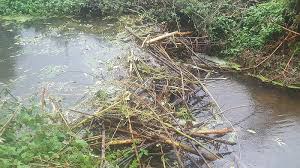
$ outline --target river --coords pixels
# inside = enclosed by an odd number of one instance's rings
[[[292,90],[288,90],[271,87],[251,78],[234,74],[234,76],[230,75],[224,76],[228,78],[227,80],[217,81],[210,84],[210,90],[215,97],[219,104],[225,112],[225,116],[230,120],[234,127],[238,132],[238,141],[239,145],[236,146],[234,153],[237,159],[237,163],[242,167],[275,168],[281,168],[283,167],[296,168],[300,166],[300,160],[298,160],[300,152],[300,132],[300,93]]]
[[[108,21],[70,21],[63,19],[55,19],[36,23],[32,23],[19,26],[10,25],[0,26],[0,89],[9,88],[13,94],[20,98],[29,98],[32,93],[39,95],[44,87],[48,93],[72,105],[81,100],[83,95],[93,93],[106,84],[104,82],[113,76],[121,79],[124,74],[118,60],[129,52],[131,44],[115,40],[119,31]],[[234,155],[240,167],[276,168],[287,167],[300,167],[300,161],[298,157],[300,153],[300,93],[266,86],[259,82],[243,76],[235,75],[223,75],[228,79],[209,83],[209,88],[222,108],[226,117],[230,120],[238,132],[238,145],[234,149]]]
[[[106,81],[112,77],[116,77],[124,75],[121,70],[118,60],[124,55],[128,54],[129,45],[121,42],[115,39],[116,35],[118,31],[112,23],[117,22],[113,20],[73,21],[66,19],[48,19],[50,20],[35,21],[19,25],[4,22],[5,26],[0,26],[0,89],[7,88],[11,90],[12,94],[23,99],[30,98],[31,93],[40,94],[45,87],[48,94],[52,95],[63,102],[71,105],[81,100],[82,95],[94,93],[100,88],[98,86],[104,87]]]

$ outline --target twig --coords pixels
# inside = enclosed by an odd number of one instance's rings
[[[46,89],[44,88],[42,89],[41,100],[41,107],[42,111],[45,111],[46,101],[45,102],[45,97]]]
[[[112,140],[106,144],[106,147],[113,145],[128,145],[141,142],[143,140],[141,139],[137,139],[139,138],[132,139],[132,138],[130,139],[115,140]]]
[[[283,71],[283,74],[286,72],[294,56],[294,55],[293,53],[286,65]]]
[[[11,122],[16,115],[16,112],[11,115],[11,116],[1,128],[0,131],[0,138],[2,136],[10,122]]]
[[[150,36],[150,35],[149,33],[143,42],[141,46],[143,48],[146,42]]]
[[[287,35],[284,40],[282,40],[280,44],[273,50],[273,52],[262,61],[256,65],[252,67],[247,68],[243,68],[240,70],[246,70],[253,69],[257,68],[264,63],[274,55],[277,51],[283,44],[289,36],[290,35]]]
[[[142,168],[142,167],[139,154],[135,143],[133,143],[134,150],[136,157],[138,163],[140,168]],[[132,127],[131,123],[130,116],[128,117],[128,121],[129,125],[128,123],[129,131],[130,131],[132,140],[134,140],[135,139],[133,133]]]
[[[297,32],[292,30],[280,25],[280,27],[287,31],[297,35],[298,35],[299,37],[300,33]]]
[[[101,152],[101,164],[100,162],[101,167],[104,167],[105,159],[105,155],[106,145],[105,141],[106,139],[105,126],[103,122],[102,124],[102,137]]]
[[[160,144],[161,155],[161,159],[163,166],[163,168],[166,168],[166,164],[164,156],[165,156],[162,146]]]
[[[71,130],[70,125],[69,127],[68,121],[67,121],[62,113],[62,109],[61,108],[58,104],[53,98],[49,97],[49,98],[51,101],[54,108],[54,112],[57,112],[60,116],[62,119],[62,120],[68,129]]]
[[[90,117],[83,120],[71,128],[73,129],[78,128],[80,126],[85,124],[86,123],[87,123],[95,117],[99,117],[104,113],[111,109],[117,105],[121,103],[121,101],[117,101],[117,102],[104,109],[97,112],[93,115],[90,116]],[[79,111],[72,110],[72,111],[77,112]],[[86,114],[85,112],[84,114]]]

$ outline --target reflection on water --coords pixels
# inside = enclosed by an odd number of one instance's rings
[[[294,167],[296,168],[300,166],[300,161],[298,157],[300,153],[300,97],[300,93],[295,91],[289,91],[272,88],[266,88],[259,83],[248,78],[242,77],[231,77],[231,75],[227,81],[220,81],[211,84],[211,90],[224,110],[240,106],[244,106],[226,111],[226,116],[232,123],[238,131],[239,137],[240,149],[236,147],[236,153],[238,156],[240,150],[241,156],[240,161],[240,165],[246,167],[272,168],[277,167]]]
[[[5,28],[0,26],[0,82],[5,80],[13,78],[15,75],[15,69],[13,68],[15,65],[15,58],[12,56],[16,55],[16,51],[21,49],[20,48],[18,45],[15,45],[16,40],[15,37],[16,37],[18,32],[11,32],[11,30],[9,27]]]
[[[94,22],[98,25],[93,25],[86,23],[79,23],[69,22],[65,24],[64,20],[60,19],[43,21],[29,23],[22,26],[0,26],[0,89],[7,87],[11,89],[14,95],[23,97],[26,95],[28,96],[35,92],[40,92],[43,87],[47,88],[49,92],[56,95],[60,95],[64,97],[68,95],[70,101],[80,97],[85,93],[89,91],[91,86],[105,78],[109,78],[112,71],[116,69],[117,63],[115,60],[128,52],[125,44],[121,45],[116,41],[105,37],[114,35],[118,31],[111,28],[112,26],[104,22]]]

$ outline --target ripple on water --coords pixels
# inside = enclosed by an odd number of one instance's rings
[[[235,126],[239,136],[240,148],[238,146],[234,147],[238,156],[240,150],[242,158],[237,161],[240,165],[247,167],[253,167],[266,168],[270,167],[275,168],[287,167],[296,168],[300,166],[300,161],[298,157],[300,154],[300,132],[300,93],[295,93],[295,91],[288,91],[274,88],[266,87],[261,83],[246,77],[238,76],[234,77],[229,75],[227,81],[219,81],[215,83],[210,83],[210,90],[224,109],[229,109],[233,107],[243,106],[243,107],[231,110],[225,113],[226,116]]]
[[[104,80],[108,81],[114,78],[114,73],[118,73],[115,67],[120,65],[121,61],[119,58],[125,56],[128,52],[130,45],[107,37],[112,37],[119,30],[114,30],[112,26],[106,25],[109,23],[102,21],[94,22],[96,26],[84,26],[88,23],[75,22],[59,19],[52,19],[48,21],[39,21],[16,27],[4,27],[0,25],[0,51],[1,55],[0,60],[0,88],[9,87],[15,95],[25,97],[30,95],[35,92],[40,92],[43,87],[47,88],[49,93],[56,95],[67,101],[64,102],[72,104],[86,93],[98,90],[92,87],[98,82]],[[96,27],[100,30],[95,33],[89,30],[96,29]],[[111,29],[107,30],[108,26]],[[119,74],[124,76],[124,73]]]

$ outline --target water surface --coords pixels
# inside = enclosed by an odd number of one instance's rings
[[[235,150],[235,154],[236,158],[241,158],[237,160],[240,164],[240,167],[275,168],[289,167],[290,168],[296,168],[300,167],[300,161],[299,157],[300,153],[300,92],[270,87],[268,87],[257,81],[246,77],[238,76],[227,76],[228,80],[215,82],[210,84],[211,91],[219,103],[223,110],[231,109],[225,112],[225,116],[230,120],[238,132],[240,148],[236,145]]]
[[[75,103],[86,93],[90,93],[97,82],[99,86],[105,80],[111,77],[112,73],[116,73],[117,70],[120,69],[118,60],[123,56],[129,53],[128,44],[123,43],[115,39],[116,35],[119,33],[116,25],[113,24],[117,21],[108,20],[76,21],[68,19],[48,19],[50,20],[35,21],[20,25],[12,24],[0,25],[0,89],[9,88],[15,96],[21,96],[22,98],[32,95],[32,93],[38,93],[45,88],[49,94],[57,96],[65,102]],[[118,75],[123,75],[121,70]]]

